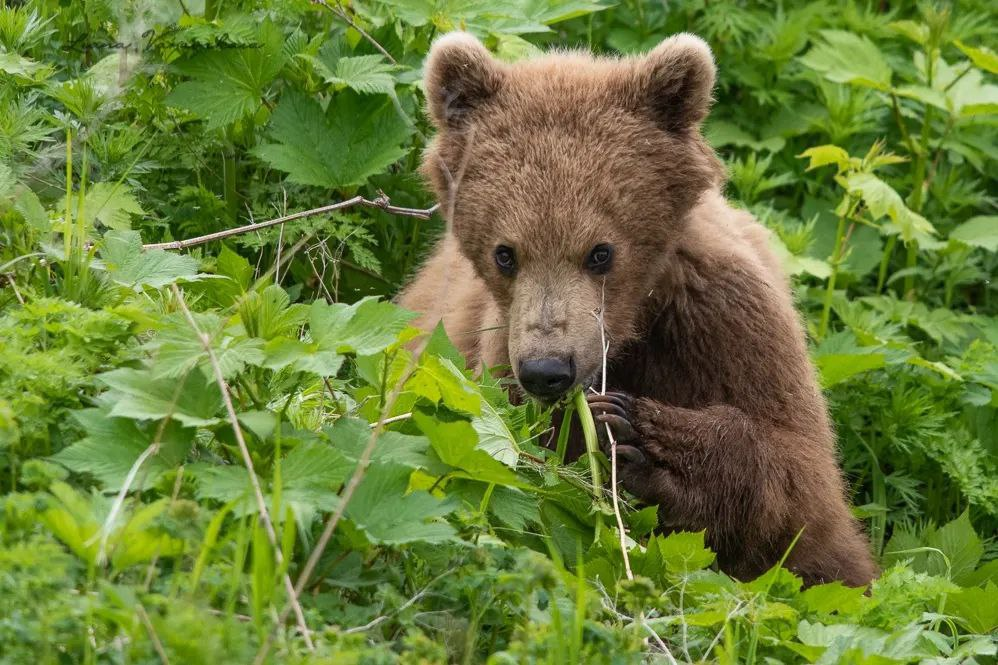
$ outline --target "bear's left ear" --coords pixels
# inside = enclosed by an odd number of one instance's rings
[[[639,88],[643,97],[642,102],[661,126],[668,131],[680,132],[690,129],[698,129],[708,113],[716,75],[716,69],[710,47],[703,39],[688,33],[681,33],[668,38],[648,54],[639,67]]]
[[[469,33],[457,31],[440,36],[432,45],[424,69],[424,84],[431,118],[438,129],[458,129],[465,125],[471,113],[494,96],[504,82],[502,67],[479,40]]]

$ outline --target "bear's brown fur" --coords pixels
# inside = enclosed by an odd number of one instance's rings
[[[692,35],[674,35],[643,58],[608,59],[564,52],[509,65],[499,62],[472,36],[454,32],[435,42],[425,68],[429,112],[439,132],[425,154],[424,171],[439,196],[449,229],[432,257],[400,298],[402,305],[422,313],[421,325],[430,328],[440,319],[471,364],[509,365],[522,383],[523,362],[555,357],[571,368],[574,385],[591,386],[602,374],[601,311],[609,347],[608,388],[620,395],[590,398],[592,410],[618,437],[619,476],[626,490],[658,506],[665,529],[704,530],[723,570],[743,579],[755,576],[777,562],[800,532],[786,563],[809,583],[834,580],[863,586],[876,574],[865,538],[847,506],[843,480],[835,459],[834,437],[785,276],[768,246],[767,231],[749,215],[729,207],[720,192],[723,170],[699,131],[710,101],[716,71],[708,45]],[[613,247],[608,272],[591,268],[596,245]],[[512,256],[514,267],[496,265]],[[510,253],[498,260],[499,247]]]

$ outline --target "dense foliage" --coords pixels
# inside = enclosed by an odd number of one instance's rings
[[[0,7],[0,663],[488,662],[994,662],[998,613],[998,355],[996,146],[998,56],[985,45],[998,26],[993,3],[969,0],[955,8],[884,4],[555,0],[367,0],[343,4],[294,0],[34,0]],[[356,206],[181,251],[143,250],[141,244],[187,238],[363,195],[418,209],[433,205],[415,169],[430,130],[421,109],[420,66],[433,36],[458,27],[474,31],[502,58],[515,59],[554,45],[631,54],[683,29],[703,35],[715,49],[721,77],[707,134],[729,167],[728,195],[767,223],[793,280],[834,414],[852,497],[884,572],[868,594],[832,583],[802,591],[794,575],[777,567],[756,581],[737,582],[718,572],[700,534],[655,535],[655,509],[625,508],[634,580],[627,580],[613,514],[585,459],[568,466],[541,444],[556,440],[561,424],[533,405],[512,406],[498,379],[471,374],[440,330],[414,355],[410,314],[385,301],[424,256],[443,224]]]

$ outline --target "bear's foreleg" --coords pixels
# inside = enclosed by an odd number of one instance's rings
[[[680,408],[643,398],[635,398],[619,393],[588,396],[604,450],[609,454],[607,424],[616,440],[619,484],[638,498],[659,506],[660,522],[664,527],[685,530],[708,530],[708,541],[718,554],[722,567],[739,577],[750,576],[769,567],[796,534],[790,517],[796,513],[787,493],[793,474],[780,468],[781,456],[771,451],[774,433],[733,406],[716,405],[701,409]]]

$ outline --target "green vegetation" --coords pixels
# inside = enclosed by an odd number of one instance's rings
[[[998,56],[985,45],[998,26],[994,3],[971,0],[954,8],[879,4],[556,0],[261,1],[33,0],[0,5],[0,663],[696,662],[994,663],[998,599],[998,217],[996,211]],[[550,46],[578,46],[600,52],[641,52],[678,30],[701,33],[715,49],[721,76],[708,135],[730,168],[729,196],[773,229],[811,332],[813,352],[835,416],[853,500],[885,572],[868,594],[833,583],[801,591],[794,575],[777,567],[754,582],[737,582],[714,570],[701,534],[654,535],[655,508],[624,509],[634,580],[627,578],[609,497],[594,500],[588,456],[569,466],[539,444],[556,440],[559,423],[533,405],[510,405],[499,379],[473,375],[440,330],[414,355],[411,315],[386,301],[438,236],[443,222],[355,206],[180,251],[142,250],[142,244],[188,238],[360,196],[418,209],[433,205],[415,169],[430,130],[421,111],[420,64],[434,36],[458,26],[477,32],[500,57],[515,59]]]

